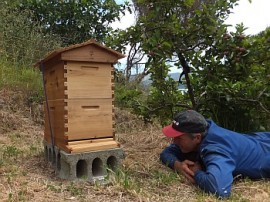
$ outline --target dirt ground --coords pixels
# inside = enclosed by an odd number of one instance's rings
[[[160,126],[156,125],[146,125],[138,118],[127,112],[116,110],[116,126],[117,131],[116,136],[126,156],[119,171],[112,173],[104,184],[91,184],[87,182],[69,181],[57,178],[50,164],[45,161],[42,142],[43,138],[43,126],[42,121],[37,121],[42,114],[35,112],[31,106],[23,110],[19,107],[12,107],[8,104],[13,102],[3,98],[3,95],[0,99],[0,201],[33,201],[37,202],[56,201],[107,201],[123,202],[128,201],[154,201],[170,202],[177,201],[218,201],[214,196],[205,194],[196,187],[189,184],[182,176],[175,173],[161,164],[159,160],[159,154],[165,146],[169,144],[169,140],[162,135]],[[270,201],[270,181],[253,181],[246,179],[234,183],[232,194],[231,198],[224,201],[255,201],[266,202]]]

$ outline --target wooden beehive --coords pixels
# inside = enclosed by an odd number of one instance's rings
[[[98,43],[94,40],[90,40],[84,43],[74,45],[54,51],[42,60],[36,64],[43,73],[44,83],[44,89],[46,93],[46,101],[44,105],[45,113],[45,123],[44,140],[49,143],[52,143],[59,148],[69,153],[74,153],[105,149],[117,148],[119,145],[115,140],[114,130],[113,111],[114,86],[113,79],[113,66],[119,59],[125,56]]]

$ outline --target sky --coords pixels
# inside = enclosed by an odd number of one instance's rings
[[[250,4],[248,0],[239,0],[239,5],[234,8],[227,21],[225,22],[228,24],[236,25],[242,22],[244,26],[248,28],[245,32],[245,34],[250,35],[259,33],[259,32],[264,30],[266,27],[270,26],[270,0],[253,0]]]

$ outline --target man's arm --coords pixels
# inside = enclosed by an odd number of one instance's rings
[[[172,169],[174,169],[175,160],[176,161],[183,161],[184,159],[183,154],[177,145],[173,144],[170,144],[169,146],[164,149],[160,155],[160,159],[162,162],[162,163],[166,165]]]
[[[172,169],[181,173],[187,178],[190,182],[195,183],[194,176],[194,172],[189,168],[194,165],[194,162],[187,159],[194,159],[195,153],[186,154],[182,153],[180,149],[177,145],[173,144],[171,144],[171,145],[164,149],[162,153],[160,155],[160,160],[166,165]]]
[[[235,168],[235,164],[233,160],[227,155],[223,153],[204,151],[203,152],[203,160],[206,167],[206,171],[198,170],[197,171],[193,170],[195,173],[195,179],[196,183],[200,188],[206,192],[215,194],[216,195],[221,198],[225,197],[229,197],[231,193],[231,189],[233,181],[233,174],[232,174]]]

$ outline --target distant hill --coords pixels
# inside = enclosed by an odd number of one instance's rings
[[[169,76],[173,79],[178,81],[179,79],[180,73],[176,72],[174,73],[170,73]]]
[[[143,79],[142,83],[146,86],[152,85],[151,84],[152,82],[150,78],[150,75],[148,75]],[[172,73],[169,73],[169,77],[170,77],[176,81],[180,80],[179,79],[180,73],[176,72]],[[181,84],[179,84],[179,88],[177,89],[184,91],[187,89],[185,85]]]

